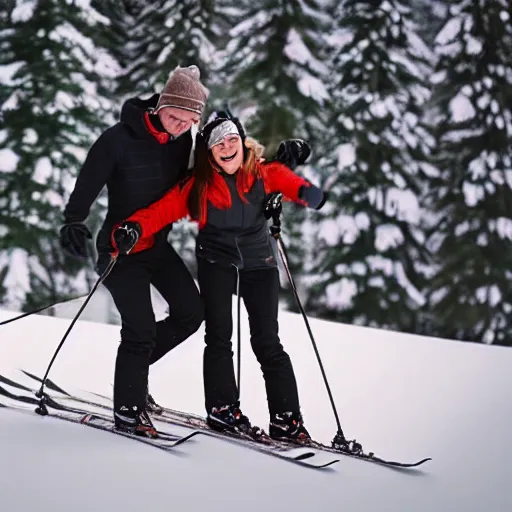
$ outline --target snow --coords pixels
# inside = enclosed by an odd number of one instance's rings
[[[357,284],[352,279],[343,278],[335,283],[328,284],[325,291],[326,298],[325,301],[326,306],[332,309],[342,309],[349,308],[352,304],[352,300],[357,294]]]
[[[320,104],[322,104],[324,100],[328,99],[329,97],[326,87],[323,82],[319,79],[315,77],[310,75],[306,75],[298,78],[297,86],[302,95],[306,97],[310,97]]]
[[[14,62],[6,64],[0,65],[0,76],[3,84],[7,86],[11,86],[16,85],[16,81],[14,79],[14,75],[26,64],[19,60],[18,62]]]
[[[471,101],[462,93],[458,93],[450,102],[449,106],[452,119],[455,122],[461,122],[465,121],[474,117],[476,113],[475,109]]]
[[[5,278],[3,284],[8,291],[5,301],[13,307],[18,306],[24,295],[30,291],[30,286],[28,260],[28,255],[26,251],[20,248],[14,248],[7,253],[3,252],[1,255],[1,263],[0,268],[9,267]]]
[[[502,300],[502,296],[500,290],[496,285],[493,285],[489,287],[481,287],[476,290],[476,297],[480,303],[484,304],[488,304],[492,307],[496,307]]]
[[[289,59],[298,63],[304,66],[309,66],[309,68],[318,72],[323,73],[327,71],[326,66],[312,55],[298,31],[291,27],[287,35],[287,41],[285,46],[283,52]]]
[[[4,149],[0,149],[0,172],[6,173],[10,173],[15,171],[19,160],[19,156],[10,149],[6,148]]]
[[[509,435],[512,425],[512,403],[510,399],[512,352],[508,348],[456,342],[309,319],[329,379],[344,431],[379,454],[406,461],[430,455],[434,460],[415,472],[396,471],[343,457],[331,471],[321,472],[305,469],[213,439],[199,438],[169,454],[113,435],[29,413],[0,409],[0,448],[3,461],[0,482],[1,509],[9,510],[89,511],[93,502],[95,510],[156,510],[161,509],[226,510],[226,499],[241,504],[246,511],[276,510],[285,506],[295,511],[413,510],[419,512],[457,509],[465,512],[504,511],[512,509],[508,469],[512,450]],[[110,395],[119,328],[80,320],[71,332],[49,376],[68,391],[88,398],[90,391]],[[35,383],[19,371],[20,367],[41,376],[57,344],[70,321],[34,315],[1,327],[0,374],[33,388]],[[332,439],[336,426],[310,341],[300,315],[280,312],[280,335],[296,369],[304,416],[313,435],[326,443]],[[202,414],[203,398],[201,368],[204,328],[151,369],[151,391],[157,400],[170,407]],[[266,425],[267,417],[264,389],[258,365],[247,344],[248,324],[243,310],[242,405],[254,423]],[[16,315],[0,310],[0,321]]]
[[[109,434],[48,418],[44,418],[15,411],[0,410],[0,434],[11,442],[2,444],[2,458],[9,461],[9,467],[0,484],[0,494],[4,510],[22,511],[49,510],[56,512],[116,511],[163,510],[169,507],[180,510],[226,510],[226,500],[240,501],[245,496],[250,496],[250,501],[244,504],[244,511],[271,510],[274,504],[288,494],[300,499],[302,510],[314,510],[317,505],[326,510],[332,510],[332,492],[324,497],[310,492],[311,487],[326,491],[333,475],[317,473],[297,467],[288,467],[279,479],[279,486],[274,485],[277,469],[265,455],[241,453],[236,447],[205,438],[192,442],[170,454]],[[255,492],[255,488],[265,489],[265,492]],[[248,476],[240,477],[238,471]],[[300,481],[302,488],[296,488]]]
[[[29,20],[33,15],[38,2],[35,0],[23,0],[22,2],[18,1],[16,6],[13,10],[10,17],[13,23],[25,22]]]
[[[498,232],[499,236],[503,239],[507,239],[512,241],[512,219],[503,217],[501,217],[496,220],[494,229]]]
[[[483,46],[482,42],[480,41],[468,34],[466,34],[466,53],[470,55],[473,54],[473,55],[477,55],[481,53]]]
[[[460,32],[462,28],[461,19],[457,17],[453,17],[445,24],[443,28],[438,34],[435,40],[436,45],[440,45],[442,46],[447,45],[452,42],[456,35]]]
[[[344,169],[344,168],[354,164],[356,161],[356,148],[354,144],[350,143],[346,143],[338,146],[337,150],[338,162],[337,168],[340,170]]]
[[[36,131],[32,128],[27,128],[24,130],[23,143],[25,144],[32,145],[36,145],[39,139],[39,137]]]
[[[43,157],[37,160],[32,178],[36,183],[42,184],[46,184],[51,176],[53,171],[53,167],[51,162],[48,157]]]
[[[354,217],[354,223],[358,230],[364,231],[369,229],[371,225],[371,221],[367,213],[365,212],[358,212]]]
[[[479,201],[485,197],[485,190],[483,186],[468,182],[469,181],[464,181],[462,189],[464,196],[465,200],[465,204],[469,207],[473,207],[477,205]]]
[[[321,222],[320,226],[317,227],[320,238],[329,246],[334,246],[338,244],[340,240],[340,232],[342,224],[341,220],[345,220],[347,222],[351,225],[353,224],[353,219],[349,216],[339,216],[338,219],[326,219]]]
[[[417,196],[411,190],[401,190],[397,188],[390,188],[384,192],[376,188],[370,188],[368,191],[368,196],[372,205],[380,211],[384,211],[388,217],[395,217],[399,220],[403,220],[412,224],[417,224],[421,213]]]
[[[425,306],[427,302],[426,297],[412,284],[408,278],[404,268],[401,263],[395,263],[395,273],[397,280],[400,285],[407,293],[412,300],[419,306]]]
[[[403,235],[401,230],[399,227],[389,224],[381,224],[376,227],[376,232],[375,247],[378,252],[384,252],[390,249],[397,247],[403,243],[404,241]]]

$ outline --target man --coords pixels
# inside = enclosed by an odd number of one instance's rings
[[[185,68],[178,67],[171,74],[160,95],[156,94],[147,100],[136,98],[128,100],[122,107],[120,122],[106,130],[91,147],[64,212],[65,223],[61,230],[61,244],[71,255],[87,258],[87,239],[91,239],[91,233],[83,223],[102,188],[106,185],[108,193],[108,207],[106,217],[96,240],[98,254],[97,271],[101,274],[109,263],[113,248],[110,237],[113,227],[139,209],[146,207],[160,198],[179,181],[186,176],[191,163],[193,145],[192,126],[199,124],[209,93],[201,83],[199,70],[195,65]],[[122,319],[121,340],[116,360],[114,383],[114,419],[116,428],[144,436],[155,437],[156,432],[147,413],[148,403],[148,368],[198,329],[203,319],[202,305],[196,285],[183,262],[167,241],[168,228],[156,234],[154,246],[142,252],[119,258],[104,284],[111,294]],[[150,284],[154,285],[169,305],[170,316],[156,323],[150,296]]]

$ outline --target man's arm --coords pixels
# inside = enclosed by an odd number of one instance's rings
[[[74,189],[71,195],[64,211],[65,223],[81,223],[86,219],[89,214],[91,206],[96,199],[112,173],[115,169],[116,163],[114,143],[111,130],[106,130],[97,140],[91,148],[77,178]]]

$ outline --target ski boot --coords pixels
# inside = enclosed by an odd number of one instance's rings
[[[157,438],[158,436],[158,432],[152,423],[146,410],[139,412],[133,411],[123,405],[118,412],[114,412],[114,419],[115,429],[142,437]]]
[[[232,405],[228,405],[217,408],[213,407],[207,416],[206,422],[211,429],[221,432],[224,431],[238,431],[248,433],[251,429],[251,424],[247,416],[243,415],[239,407],[239,403],[238,402]]]
[[[298,412],[286,412],[281,414],[277,414],[272,417],[269,426],[269,436],[273,439],[281,441],[287,441],[300,444],[306,444],[311,441],[311,437],[306,428],[304,427],[302,415]]]

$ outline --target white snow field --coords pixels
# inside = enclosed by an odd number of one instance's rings
[[[464,343],[310,320],[326,370],[345,434],[382,457],[407,462],[430,456],[434,459],[414,471],[396,470],[344,457],[329,470],[308,469],[215,439],[199,436],[169,454],[135,441],[32,413],[0,408],[0,510],[12,512],[145,511],[168,510],[213,511],[307,511],[504,512],[512,510],[512,399],[512,349]],[[120,327],[79,320],[62,348],[49,377],[70,393],[89,398],[89,392],[111,395],[114,363]],[[70,320],[35,315],[0,327],[0,375],[36,388],[21,369],[42,376],[50,359]],[[316,439],[329,443],[336,431],[335,421],[307,331],[300,315],[280,312],[280,335],[295,367],[307,427]],[[150,384],[154,398],[168,407],[203,414],[202,364],[203,328],[151,369]],[[260,371],[249,345],[245,310],[242,315],[242,408],[254,423],[267,428],[266,400]],[[0,321],[16,316],[14,312],[0,311]]]

